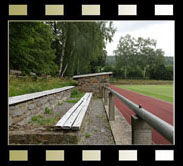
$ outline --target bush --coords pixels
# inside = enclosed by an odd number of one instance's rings
[[[125,78],[124,74],[124,70],[122,68],[120,69],[116,67],[113,69],[113,76],[117,78]]]
[[[173,80],[173,66],[157,65],[159,66],[156,66],[152,68],[148,71],[150,76],[150,79],[163,80]]]
[[[112,72],[113,70],[113,66],[104,66],[103,71],[106,72]]]
[[[166,80],[173,80],[173,66],[171,65],[167,66],[166,67],[166,78],[165,76]]]
[[[143,78],[143,74],[142,73],[143,71],[139,68],[132,68],[128,70],[127,77],[130,78],[134,78],[132,79],[139,78],[137,79],[141,78],[139,79]]]

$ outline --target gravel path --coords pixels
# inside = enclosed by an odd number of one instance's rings
[[[143,109],[144,108],[153,114],[157,116],[168,123],[172,125],[173,125],[173,104],[166,102],[150,97],[139,94],[131,91],[116,87],[111,85],[110,87],[114,90],[121,94],[133,102],[139,105],[140,104],[142,104]],[[115,96],[115,104],[116,106],[130,124],[131,124],[131,115],[134,114],[128,107],[117,98]],[[168,141],[156,131],[153,128],[152,130],[152,140],[154,144],[170,144],[169,141]]]
[[[81,140],[79,144],[86,145],[104,145],[115,144],[111,130],[107,116],[104,109],[103,104],[101,99],[93,99],[91,105],[91,109],[88,116],[88,121],[81,136]]]

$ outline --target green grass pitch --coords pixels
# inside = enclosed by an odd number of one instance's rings
[[[117,85],[117,87],[121,87],[120,88],[128,90],[141,94],[155,98],[165,101],[172,103],[173,103],[173,85]]]

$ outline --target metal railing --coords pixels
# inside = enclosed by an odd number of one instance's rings
[[[156,130],[169,141],[172,143],[173,143],[173,139],[174,127],[169,124],[153,114],[141,107],[143,106],[139,105],[138,105],[134,103],[128,99],[123,96],[112,89],[108,87],[104,87],[103,92],[104,99],[104,103],[107,104],[108,98],[107,92],[109,95],[109,120],[115,120],[114,110],[114,100],[113,96],[115,96],[129,108],[134,112],[136,113],[136,117],[141,119],[141,125],[142,129],[144,125],[142,122],[143,121]],[[132,138],[134,136],[133,132],[132,134]],[[139,128],[140,124],[139,126],[138,124],[138,130]],[[135,126],[132,126],[133,129]],[[143,135],[139,136],[142,137],[142,136]],[[133,125],[133,123],[131,124]]]

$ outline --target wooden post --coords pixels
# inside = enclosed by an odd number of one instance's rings
[[[108,104],[107,93],[107,89],[104,88],[104,104],[107,105]]]
[[[152,128],[142,119],[136,115],[132,115],[131,118],[132,134],[132,144],[138,144],[143,145],[152,144]]]
[[[105,96],[105,86],[101,87],[103,88],[103,96],[102,96],[104,100]]]
[[[115,115],[114,110],[115,112],[114,103],[114,97],[112,93],[110,91],[109,94],[109,120],[111,121],[115,120]]]

